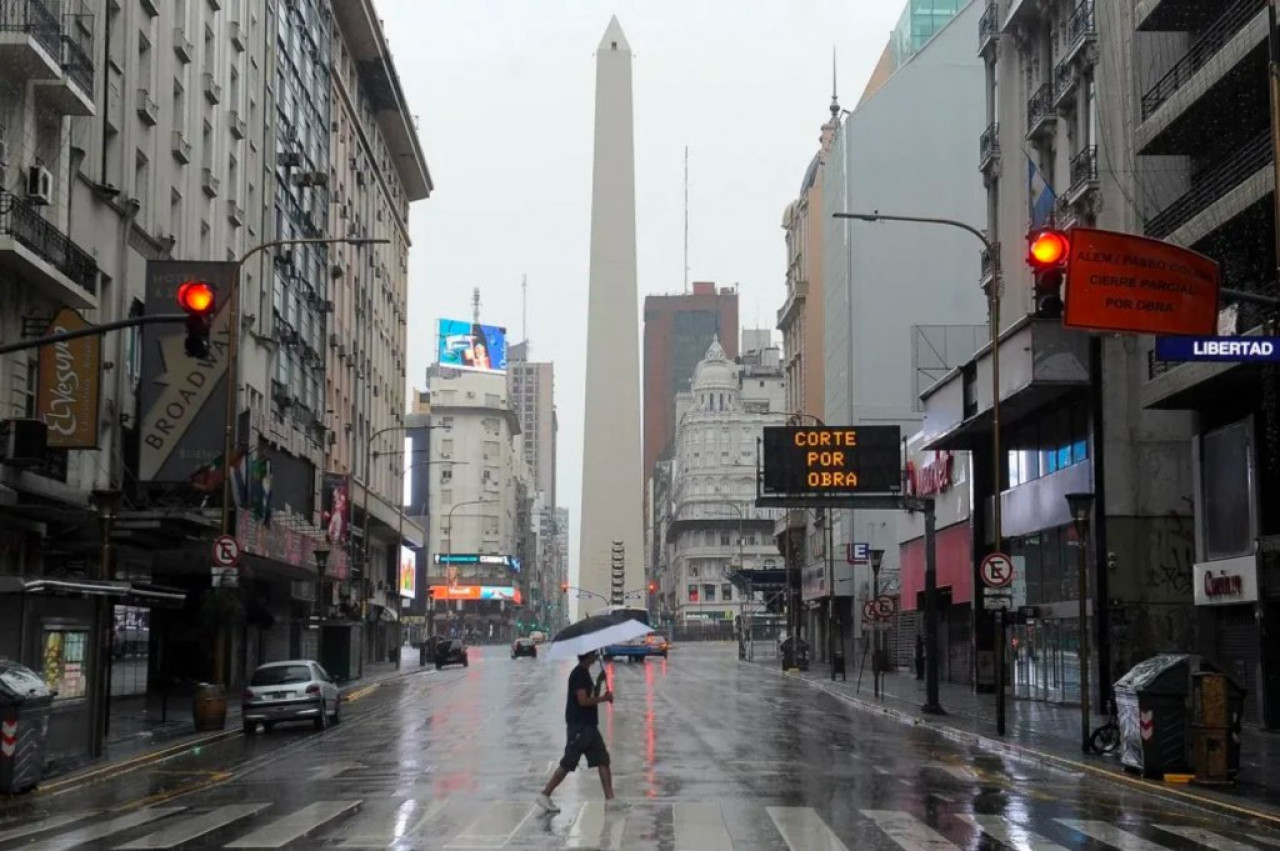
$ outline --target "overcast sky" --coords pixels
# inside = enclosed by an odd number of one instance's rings
[[[576,575],[580,489],[595,50],[612,14],[617,14],[633,50],[639,295],[678,292],[683,288],[683,157],[689,147],[690,279],[740,285],[742,326],[772,327],[785,290],[782,210],[795,196],[829,112],[832,48],[837,50],[841,104],[853,108],[907,0],[550,0],[377,0],[411,111],[415,113],[436,191],[411,209],[409,385],[422,388],[433,353],[437,317],[469,318],[472,288],[480,287],[482,322],[507,326],[512,343],[526,337],[521,310],[521,275],[528,275],[527,331],[533,359],[554,361],[559,422],[558,502],[571,511],[571,571]]]

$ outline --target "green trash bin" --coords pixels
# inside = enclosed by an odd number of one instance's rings
[[[1187,654],[1161,654],[1137,664],[1113,685],[1121,740],[1121,762],[1126,770],[1148,777],[1160,777],[1167,773],[1186,773],[1190,770],[1189,757],[1191,721],[1188,699],[1190,693],[1193,657]]]
[[[49,708],[55,695],[33,670],[15,662],[0,659],[0,794],[18,794],[35,788],[43,777],[49,725]]]

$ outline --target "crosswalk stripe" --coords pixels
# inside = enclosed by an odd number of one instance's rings
[[[200,838],[270,807],[269,803],[222,806],[210,812],[184,819],[166,828],[115,848],[119,851],[126,849],[170,849]]]
[[[567,847],[572,848],[589,848],[601,851],[620,851],[626,824],[626,815],[621,813],[608,813],[603,801],[589,801],[582,806],[570,830]]]
[[[120,832],[144,825],[187,809],[181,806],[169,807],[147,808],[129,814],[93,824],[34,845],[24,846],[27,851],[59,851],[76,848],[82,845],[98,841]]]
[[[499,848],[505,846],[534,811],[534,804],[526,802],[500,801],[486,806],[482,815],[473,820],[446,848]]]
[[[909,851],[956,851],[956,846],[911,814],[902,811],[862,810],[862,814],[873,821],[879,829],[900,847]]]
[[[94,815],[94,813],[86,813],[82,812],[53,816],[26,824],[21,827],[0,831],[0,843],[33,835],[67,825]]]
[[[1242,843],[1201,828],[1169,825],[1155,825],[1158,829],[1209,847],[1219,851],[1257,851],[1256,846]]]
[[[359,815],[360,823],[352,827],[338,847],[343,848],[386,848],[395,843],[420,838],[424,829],[444,808],[446,802],[442,799],[434,799],[422,811],[415,800],[402,801],[391,818],[383,818],[383,813]],[[415,816],[414,810],[420,810],[420,814]]]
[[[847,847],[834,833],[812,807],[767,807],[766,811],[791,851],[850,851]]]
[[[1250,835],[1249,838],[1262,844],[1267,846],[1280,847],[1280,839],[1273,838],[1257,835]]]
[[[1065,847],[1048,840],[1001,816],[987,815],[960,815],[959,818],[1001,843],[1017,851],[1068,851]]]
[[[970,769],[966,767],[937,762],[927,763],[924,767],[936,770],[944,773],[950,776],[954,779],[964,782],[969,782],[977,779],[977,775]]]
[[[1056,819],[1059,823],[1088,837],[1113,846],[1121,851],[1168,851],[1167,847],[1131,834],[1102,821],[1086,820]]]
[[[291,814],[271,822],[260,829],[225,845],[226,848],[279,848],[310,834],[328,823],[357,809],[363,802],[358,801],[322,801],[311,804]]]
[[[673,808],[673,817],[675,842],[674,851],[733,851],[733,846],[719,804],[674,803]]]

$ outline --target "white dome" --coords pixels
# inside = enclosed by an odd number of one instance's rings
[[[692,388],[695,394],[705,390],[737,390],[738,385],[736,365],[727,356],[717,337],[712,343],[703,359],[696,367],[692,383]]]

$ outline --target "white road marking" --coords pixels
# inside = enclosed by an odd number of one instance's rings
[[[1088,820],[1056,819],[1059,823],[1088,837],[1113,846],[1121,851],[1168,851],[1167,847],[1126,832],[1102,821]]]
[[[939,762],[926,763],[924,767],[940,771],[949,775],[954,779],[965,782],[969,782],[977,778],[977,774],[968,768]]]
[[[220,807],[210,812],[183,819],[161,830],[125,844],[116,846],[117,849],[171,849],[200,838],[270,807],[270,803],[231,805]]]
[[[833,832],[812,807],[766,807],[768,814],[791,851],[850,851],[847,847]]]
[[[1250,835],[1249,838],[1264,845],[1275,847],[1280,847],[1280,839],[1271,838],[1258,835]]]
[[[186,807],[175,807],[148,808],[126,815],[100,822],[45,841],[35,845],[23,846],[28,851],[61,851],[65,849],[72,849],[104,839],[113,834],[137,827],[186,810]]]
[[[355,762],[337,762],[322,766],[310,770],[311,775],[309,779],[313,781],[333,779],[344,772],[353,769],[357,769],[368,768],[364,764]]]
[[[626,812],[608,812],[603,801],[589,801],[582,806],[570,829],[567,848],[588,848],[600,851],[621,851],[622,839],[626,824]]]
[[[1218,851],[1257,851],[1256,846],[1242,843],[1201,828],[1167,825],[1154,825],[1158,829],[1214,849]]]
[[[960,819],[968,823],[997,841],[1016,851],[1068,851],[1065,847],[1044,838],[1027,830],[1021,825],[1002,816],[990,815],[959,815]]]
[[[720,806],[716,804],[674,803],[673,808],[674,836],[674,851],[733,851],[733,845]]]
[[[445,799],[434,799],[423,810],[417,800],[409,799],[400,802],[390,814],[384,808],[364,807],[357,822],[345,831],[345,839],[336,847],[345,848],[386,848],[396,843],[421,838],[425,827],[444,809]]]
[[[902,811],[862,810],[862,814],[873,821],[881,831],[900,847],[909,851],[957,851],[957,846],[926,825],[913,815]]]
[[[485,806],[483,814],[474,820],[444,848],[500,848],[507,844],[534,811],[534,805],[530,802],[500,801]]]
[[[52,816],[25,824],[21,827],[0,831],[0,843],[26,837],[60,827],[96,815],[95,811]]]
[[[225,848],[280,848],[300,839],[317,830],[326,824],[359,808],[362,802],[357,801],[323,801],[314,803],[270,823],[246,836],[226,844]]]

